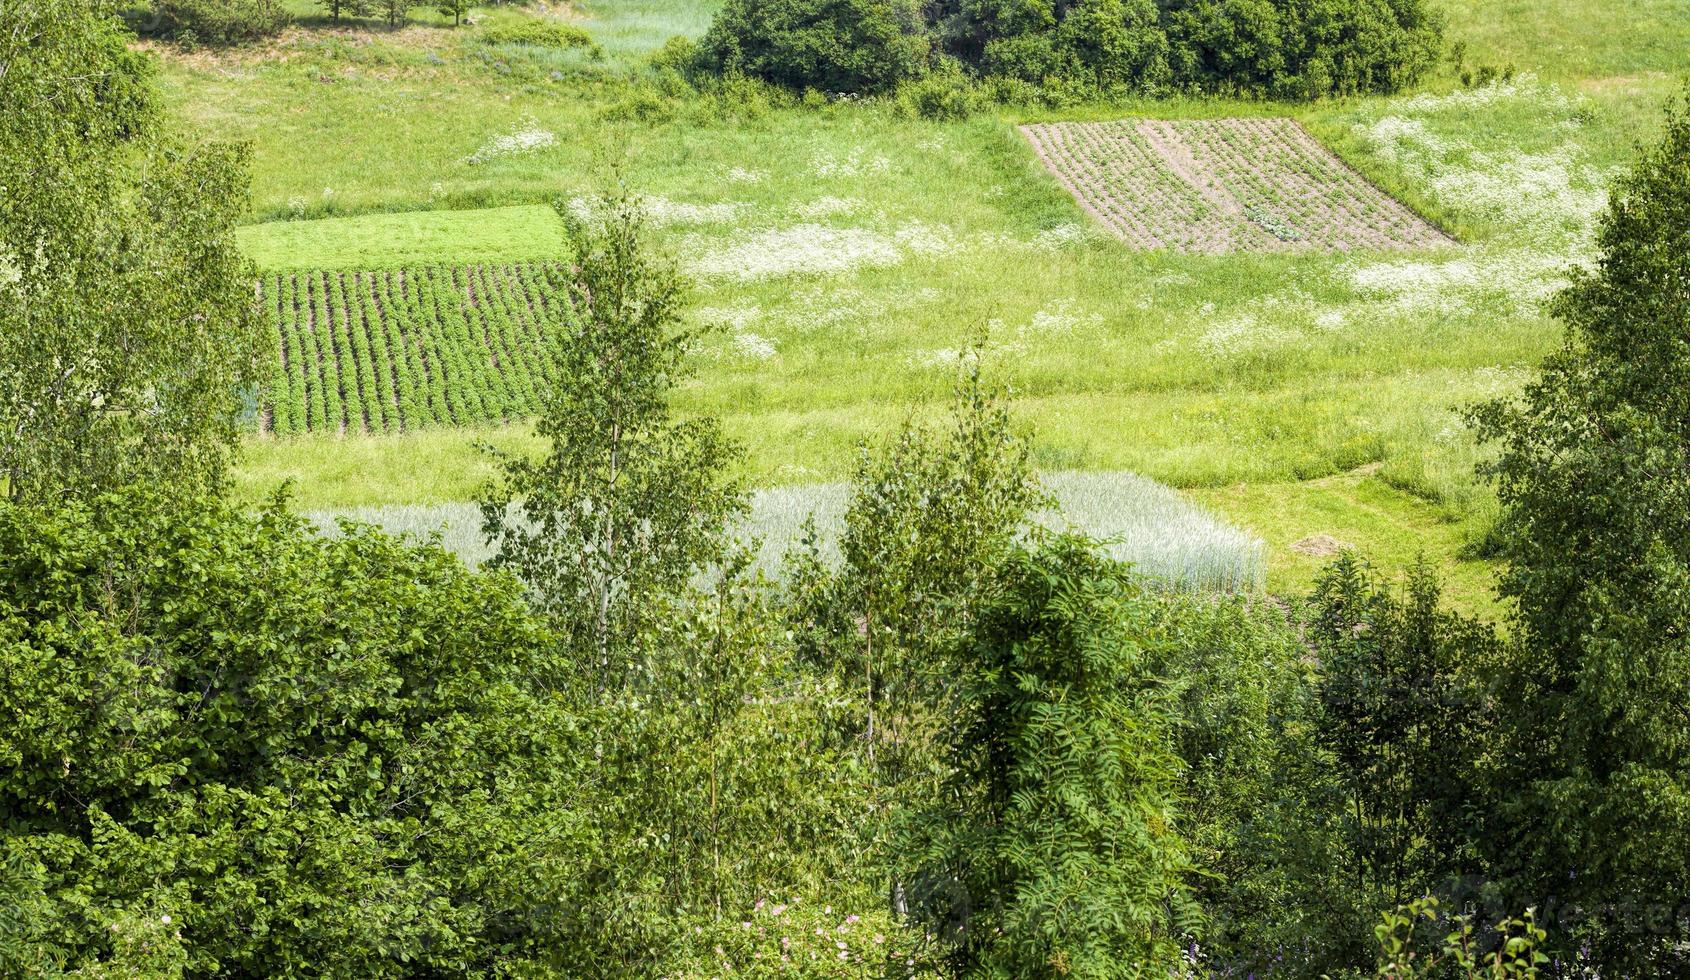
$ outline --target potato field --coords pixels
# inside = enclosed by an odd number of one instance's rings
[[[1204,253],[1247,251],[1336,251],[1428,248],[1451,243],[1448,237],[1349,168],[1292,119],[1222,119],[1178,121],[1155,120],[1040,124],[1021,127],[1042,160],[1088,212],[1133,247]]]
[[[545,263],[492,266],[435,267],[364,272],[319,271],[270,274],[259,286],[262,307],[273,316],[272,341],[279,353],[261,403],[260,426],[278,435],[310,432],[369,433],[410,431],[434,425],[496,424],[533,413],[550,363],[542,356],[546,318]]]

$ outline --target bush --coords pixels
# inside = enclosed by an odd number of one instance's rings
[[[48,961],[75,971],[105,965],[117,975],[392,976],[421,972],[461,975],[541,957],[550,943],[541,902],[558,875],[536,874],[535,840],[572,841],[571,798],[557,792],[575,759],[565,718],[539,688],[553,676],[546,635],[524,607],[515,581],[472,573],[440,549],[407,547],[367,530],[326,541],[277,509],[253,518],[209,498],[165,505],[148,491],[128,491],[79,506],[0,506],[0,810],[1,886],[28,897],[34,935],[0,962]]]
[[[587,31],[574,26],[537,18],[526,18],[511,23],[491,25],[477,29],[475,40],[486,45],[520,45],[559,50],[585,50],[596,57],[602,55],[602,51]]]
[[[939,805],[918,821],[912,912],[942,939],[953,975],[1005,977],[1121,977],[1169,974],[1179,959],[1179,940],[1197,927],[1198,914],[1187,890],[1188,849],[1175,828],[1180,762],[1173,750],[1174,704],[1156,669],[1169,638],[1158,622],[1158,598],[1085,541],[1065,538],[1031,545],[1012,554],[1001,569],[1002,593],[983,614],[957,665],[960,695],[947,755],[949,777]]]
[[[166,31],[172,35],[218,46],[246,43],[277,35],[292,19],[278,0],[156,0],[156,9]]]
[[[924,72],[931,45],[916,0],[727,0],[700,45],[701,64],[719,73],[749,75],[793,89],[815,88],[832,93],[885,93]]]
[[[1436,64],[1441,48],[1442,20],[1421,0],[1182,0],[1164,13],[1173,81],[1182,86],[1292,98],[1396,92],[1415,81]]]
[[[897,104],[902,111],[916,118],[940,121],[965,119],[979,111],[985,101],[983,95],[972,79],[966,76],[954,60],[946,58],[946,62],[940,69],[920,79],[904,83],[897,91]]]

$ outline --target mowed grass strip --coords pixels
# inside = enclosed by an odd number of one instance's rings
[[[1348,251],[1421,249],[1450,244],[1450,238],[1357,174],[1291,119],[1152,120],[1031,124],[1020,127],[1045,165],[1090,214],[1134,248],[1204,253],[1244,251]]]
[[[542,262],[496,266],[436,267],[348,272],[333,270],[272,273],[261,282],[261,306],[273,314],[274,367],[262,393],[260,419],[264,432],[277,435],[401,433],[442,425],[498,425],[533,414],[546,372],[547,325],[565,311],[543,308],[548,267]]]
[[[503,264],[542,259],[555,259],[565,253],[565,228],[554,209],[543,204],[456,211],[418,211],[292,221],[274,221],[237,229],[239,245],[261,270],[384,269],[436,264]]]

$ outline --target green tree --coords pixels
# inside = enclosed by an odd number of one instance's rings
[[[913,911],[942,940],[951,975],[1006,978],[1167,976],[1179,960],[1179,939],[1197,927],[1199,915],[1187,891],[1188,852],[1176,825],[1181,763],[1173,747],[1174,697],[1156,669],[1170,637],[1159,626],[1158,601],[1121,566],[1099,555],[1093,542],[1063,538],[1036,542],[1010,555],[1002,568],[1002,593],[986,608],[959,654],[960,698],[947,747],[948,779],[939,799],[915,823]]]
[[[407,19],[412,8],[417,5],[417,0],[376,0],[377,9],[384,17],[390,27],[396,27]]]
[[[1319,577],[1305,626],[1310,651],[1320,664],[1318,741],[1329,754],[1336,786],[1342,793],[1340,852],[1331,862],[1353,887],[1351,906],[1359,910],[1398,907],[1456,877],[1477,872],[1470,846],[1475,796],[1471,775],[1490,729],[1488,696],[1475,678],[1496,661],[1498,640],[1491,626],[1442,609],[1437,580],[1427,565],[1414,566],[1400,592],[1353,555],[1345,554]],[[1365,935],[1358,920],[1355,936]]]
[[[1594,269],[1578,271],[1553,308],[1568,326],[1566,342],[1519,399],[1491,404],[1476,414],[1482,431],[1501,451],[1491,468],[1505,512],[1498,533],[1505,568],[1500,591],[1516,604],[1516,633],[1497,681],[1503,736],[1495,767],[1496,818],[1487,835],[1490,854],[1524,903],[1573,905],[1599,924],[1596,944],[1605,975],[1681,975],[1690,968],[1683,943],[1668,938],[1690,888],[1690,658],[1690,273],[1690,119],[1682,103],[1668,111],[1663,137],[1615,187],[1599,236],[1600,258]]]
[[[728,526],[745,508],[745,494],[722,474],[738,453],[713,418],[675,419],[668,399],[690,371],[686,358],[694,336],[679,325],[687,284],[671,262],[653,255],[644,241],[638,202],[626,195],[606,200],[595,216],[572,227],[574,267],[553,272],[553,292],[568,294],[547,308],[572,310],[562,322],[549,325],[555,336],[550,383],[536,427],[550,448],[541,459],[501,456],[502,474],[483,490],[483,531],[497,550],[492,566],[513,569],[530,585],[535,602],[609,682],[634,665],[621,661],[637,638],[666,615],[665,602],[684,593],[695,573],[724,557]]]
[[[473,6],[473,0],[437,0],[437,10],[443,16],[453,17],[454,26],[461,26],[464,18]]]
[[[863,448],[838,543],[841,563],[829,569],[816,551],[801,559],[795,581],[796,610],[811,657],[830,669],[858,696],[860,743],[887,793],[894,793],[907,775],[921,771],[934,746],[935,727],[945,718],[944,699],[954,677],[948,659],[990,595],[1001,558],[1044,496],[1031,470],[1029,446],[1014,429],[1002,392],[984,383],[978,350],[966,356],[945,427],[927,427],[909,417],[891,443],[878,452]]]
[[[370,0],[317,0],[318,5],[338,24],[343,15],[354,16],[366,16],[370,10]]]
[[[916,0],[727,0],[699,45],[701,63],[719,72],[751,76],[794,89],[811,88],[830,93],[879,93],[895,89],[899,83],[919,76],[925,69],[932,42]]]
[[[0,244],[0,483],[8,500],[40,500],[153,477],[178,485],[218,483],[238,445],[243,409],[255,397],[260,331],[255,311],[252,268],[239,253],[232,231],[247,209],[245,150],[224,144],[188,144],[163,133],[144,56],[129,50],[113,4],[100,0],[31,0],[10,7],[8,28],[0,37]]]

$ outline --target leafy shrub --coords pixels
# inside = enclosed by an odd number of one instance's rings
[[[596,57],[602,57],[602,50],[588,32],[578,27],[536,17],[500,24],[494,24],[479,28],[474,38],[484,45],[519,45],[558,50],[584,50]]]
[[[659,71],[673,71],[684,76],[690,74],[697,65],[699,58],[699,45],[691,38],[684,35],[678,35],[668,39],[658,50],[651,55],[650,64]]]
[[[897,90],[897,102],[904,112],[916,118],[940,121],[965,119],[981,109],[984,102],[981,92],[973,80],[965,75],[954,59],[946,59],[941,68],[919,79],[903,83]]]
[[[149,491],[128,491],[81,506],[0,506],[0,809],[5,819],[1,861],[38,911],[32,954],[72,970],[108,965],[115,975],[329,975],[383,977],[423,971],[462,975],[543,955],[550,943],[539,904],[556,877],[533,873],[535,840],[572,841],[570,795],[557,792],[575,759],[566,718],[539,688],[555,676],[546,635],[524,606],[514,580],[474,574],[439,549],[407,547],[369,531],[326,541],[278,509],[253,517],[208,498],[165,504]]]
[[[1422,920],[1437,922],[1438,901],[1428,895],[1383,914],[1374,931],[1382,953],[1375,977],[1379,980],[1416,980],[1420,978],[1454,978],[1458,980],[1537,980],[1550,958],[1541,950],[1548,933],[1537,925],[1534,910],[1527,910],[1521,918],[1503,920],[1493,928],[1498,935],[1494,944],[1474,935],[1475,928],[1471,917],[1458,918],[1437,949],[1423,949],[1416,934]]]
[[[701,64],[721,74],[745,74],[797,90],[814,88],[833,93],[885,93],[924,71],[931,44],[916,0],[727,0],[700,45]]]
[[[1164,21],[1170,44],[1169,58],[1174,83],[1201,88],[1264,94],[1285,98],[1313,98],[1329,94],[1390,93],[1408,86],[1436,64],[1441,46],[1442,20],[1423,0],[1181,0],[1165,10]]]
[[[945,942],[944,957],[957,976],[1032,977],[1129,977],[1167,972],[1178,962],[1178,939],[1196,928],[1198,914],[1186,890],[1187,848],[1175,828],[1180,762],[1172,747],[1173,702],[1156,669],[1168,636],[1158,625],[1157,598],[1087,541],[1065,538],[1035,543],[1010,555],[1002,569],[1001,594],[986,608],[959,655],[960,692],[947,755],[951,775],[937,805],[917,821],[911,911]]]
[[[234,45],[276,36],[292,19],[279,0],[156,0],[156,9],[166,30],[177,36],[190,37],[197,42],[214,45]]]

